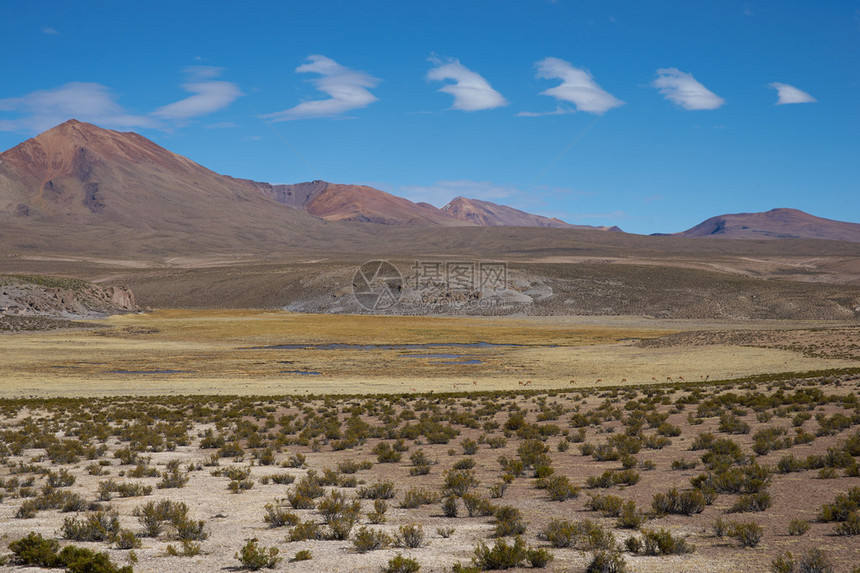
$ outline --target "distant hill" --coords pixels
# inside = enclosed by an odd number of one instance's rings
[[[331,221],[363,222],[390,225],[421,226],[459,226],[471,224],[459,220],[426,203],[415,203],[404,198],[367,186],[329,183],[324,181],[317,181],[285,185],[271,185],[263,183],[256,183],[266,194],[279,203],[301,209],[314,216]]]
[[[706,237],[736,239],[748,239],[763,238],[776,239],[801,238],[822,239],[855,242],[860,242],[860,224],[820,218],[796,209],[778,208],[766,212],[730,214],[710,218],[691,228],[674,235],[685,237]]]
[[[591,229],[620,231],[619,227],[597,227],[582,225],[571,225],[557,218],[551,218],[532,214],[510,207],[486,201],[461,197],[457,197],[443,207],[442,211],[464,222],[482,226],[514,226]]]

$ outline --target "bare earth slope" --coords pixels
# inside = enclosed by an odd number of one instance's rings
[[[462,221],[481,226],[515,226],[594,229],[620,231],[619,227],[594,227],[582,225],[571,225],[559,219],[536,215],[506,206],[487,201],[457,197],[441,208],[444,212]]]
[[[731,214],[714,217],[676,235],[687,237],[738,238],[811,238],[843,241],[860,242],[860,224],[820,218],[796,209],[778,208],[766,212]]]

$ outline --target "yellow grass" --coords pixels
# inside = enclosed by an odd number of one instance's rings
[[[203,393],[260,394],[401,392],[570,387],[618,383],[637,384],[683,378],[689,381],[730,378],[769,372],[802,371],[858,365],[856,361],[809,358],[786,350],[717,346],[645,349],[635,346],[635,340],[667,334],[681,329],[644,327],[641,321],[614,321],[559,317],[405,317],[297,314],[257,310],[199,311],[164,310],[146,314],[117,316],[104,320],[105,329],[0,335],[0,396]],[[253,348],[281,344],[408,344],[478,342],[521,346],[474,348],[308,350]],[[454,359],[410,358],[407,354],[456,354],[479,364],[450,364]],[[177,370],[186,372],[157,374],[130,374],[115,371]],[[287,371],[315,371],[320,375],[301,375]]]

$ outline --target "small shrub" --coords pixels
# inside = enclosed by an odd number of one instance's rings
[[[390,481],[384,481],[360,488],[358,491],[358,496],[363,499],[390,499],[396,496],[396,492],[394,483]]]
[[[382,568],[383,573],[414,573],[420,571],[420,565],[416,560],[404,557],[399,552],[395,557],[391,558],[386,566]]]
[[[761,540],[763,536],[763,529],[757,524],[753,522],[732,522],[729,527],[728,535],[738,541],[744,547],[755,547]]]
[[[311,560],[312,558],[312,554],[310,550],[307,549],[298,551],[295,555],[290,561],[297,562]]]
[[[440,496],[437,492],[419,488],[412,488],[406,492],[399,506],[404,509],[410,509],[419,507],[423,505],[438,503],[440,500]]]
[[[45,539],[39,534],[31,531],[27,536],[9,544],[9,548],[13,554],[12,561],[17,564],[24,565],[30,565],[40,567],[55,567],[58,563],[58,558],[59,544],[56,540],[50,539]]]
[[[625,529],[638,529],[644,521],[645,519],[644,515],[636,509],[635,501],[630,500],[625,502],[618,517],[617,527]]]
[[[734,513],[741,512],[757,512],[764,511],[770,507],[772,503],[770,493],[766,491],[763,491],[752,494],[744,494],[739,497],[728,511]]]
[[[282,559],[278,556],[279,550],[274,547],[267,548],[258,545],[258,538],[253,538],[248,540],[241,550],[233,556],[240,561],[243,569],[258,570],[265,567],[270,569],[274,568]]]
[[[799,573],[833,573],[834,569],[824,553],[819,548],[813,548],[802,555],[798,564],[798,569]]]
[[[529,547],[526,551],[525,559],[532,568],[546,568],[549,563],[555,558],[546,548],[535,548]]]
[[[586,573],[627,573],[628,570],[626,562],[621,554],[615,551],[598,551],[593,556],[586,569]]]
[[[126,530],[120,530],[116,536],[116,548],[123,550],[128,550],[138,548],[142,545],[141,540],[132,531]]]
[[[355,534],[353,538],[353,544],[356,550],[360,553],[365,553],[371,551],[385,548],[391,545],[392,541],[391,537],[383,531],[371,529],[363,525]]]
[[[300,520],[298,515],[289,511],[285,508],[271,504],[266,504],[265,506],[266,514],[263,521],[273,528],[296,525]]]
[[[395,541],[398,546],[410,548],[420,548],[425,542],[426,537],[423,528],[420,524],[408,524],[399,527],[399,533],[396,537]]]
[[[441,526],[436,529],[437,534],[438,534],[443,538],[447,539],[451,537],[455,532],[455,528],[449,526],[441,527]]]
[[[810,528],[809,522],[804,520],[794,519],[789,523],[788,530],[789,535],[796,536],[800,536],[805,534]]]
[[[491,570],[508,569],[516,567],[525,559],[527,550],[525,543],[520,536],[516,536],[512,545],[508,545],[506,541],[501,539],[497,540],[492,548],[480,541],[474,551],[473,562],[480,570]]]
[[[579,488],[571,484],[567,476],[559,475],[553,475],[544,479],[542,484],[548,493],[550,500],[559,502],[578,497],[580,490]]]
[[[553,547],[560,548],[565,548],[574,546],[579,532],[579,528],[576,523],[564,519],[552,518],[544,529],[539,532],[538,537],[549,542]]]
[[[515,535],[519,535],[525,533],[526,528],[526,524],[519,510],[511,506],[502,506],[495,509],[495,537],[501,537]]]
[[[317,540],[322,539],[322,533],[320,530],[319,524],[311,520],[306,520],[308,521],[301,522],[292,527],[288,535],[288,540],[292,542],[310,540]]]
[[[835,532],[838,535],[849,536],[860,535],[860,511],[855,511],[848,514],[847,518],[836,527]]]
[[[684,539],[673,536],[667,529],[661,528],[658,530],[642,530],[643,538],[642,542],[643,548],[643,552],[647,555],[669,555],[690,553],[695,550],[695,546],[688,544]]]

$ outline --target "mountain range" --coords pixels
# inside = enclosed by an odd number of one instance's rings
[[[542,237],[560,244],[568,240],[564,234],[579,231],[623,236],[619,228],[575,225],[482,200],[457,197],[441,208],[409,200],[369,186],[339,184],[320,181],[279,185],[220,175],[137,134],[112,131],[72,119],[0,154],[0,243],[5,249],[36,251],[108,251],[105,241],[122,251],[121,246],[134,244],[136,253],[159,255],[176,250],[242,252],[285,248],[350,252],[358,245],[388,243],[401,235],[383,229],[420,229],[424,237],[436,236],[441,243],[462,240],[455,237],[475,237],[475,233],[434,234],[433,229],[489,227],[529,227],[528,240],[539,244]],[[682,237],[763,238],[813,238],[860,242],[860,224],[831,221],[791,209],[777,209],[764,213],[726,215],[710,219],[675,236]],[[524,236],[486,230],[500,241]]]

